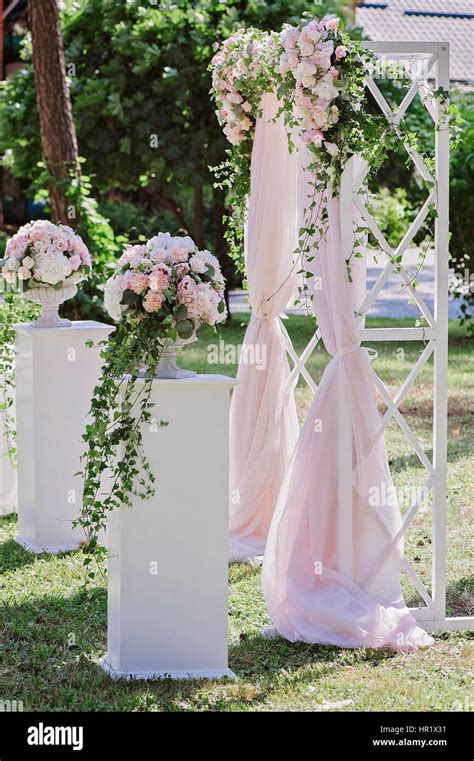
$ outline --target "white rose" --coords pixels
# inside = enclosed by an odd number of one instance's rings
[[[193,255],[189,260],[189,264],[191,268],[195,273],[202,274],[207,271],[207,263],[201,254],[199,253]]]
[[[221,275],[221,269],[219,261],[215,256],[205,249],[204,251],[200,252],[202,257],[208,265],[212,266],[214,270],[216,275]]]
[[[306,62],[300,62],[297,67],[293,70],[293,74],[296,80],[300,81],[305,78],[315,77],[317,71],[317,67],[313,64]]]
[[[328,153],[333,157],[336,157],[339,153],[339,149],[337,145],[333,143],[326,141],[325,142],[325,148]]]
[[[37,261],[37,272],[41,277],[41,281],[48,284],[53,285],[63,282],[70,273],[71,269],[67,259],[62,255],[60,254],[56,256],[49,255],[42,257],[40,262]]]
[[[172,244],[172,236],[168,233],[163,233],[159,232],[157,236],[155,236],[148,241],[147,246],[149,252],[153,251],[157,249],[165,249]]]
[[[327,113],[327,118],[329,126],[332,126],[338,122],[339,118],[339,110],[336,106],[332,106]]]
[[[308,40],[299,40],[297,44],[300,50],[302,56],[307,57],[311,56],[315,51],[313,43]]]
[[[334,99],[339,95],[339,91],[332,85],[327,82],[322,81],[316,88],[315,94],[321,99],[328,102]]]
[[[322,37],[321,33],[316,29],[318,28],[311,28],[308,26],[303,29],[303,32],[307,38],[311,40],[313,44],[317,44],[322,38]]]
[[[312,76],[310,77],[303,77],[301,78],[301,82],[302,86],[306,88],[311,90],[315,87],[316,83],[316,77]]]
[[[327,129],[329,125],[327,112],[323,111],[313,114],[313,120],[316,127],[323,131]]]

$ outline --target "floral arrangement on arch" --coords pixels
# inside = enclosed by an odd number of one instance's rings
[[[326,164],[338,159],[343,132],[343,127],[337,126],[341,118],[341,110],[337,103],[338,99],[348,99],[343,90],[347,87],[347,74],[343,70],[349,65],[354,65],[353,56],[349,54],[351,47],[349,41],[338,31],[339,21],[336,17],[319,21],[315,19],[296,27],[285,25],[280,36],[280,43],[283,49],[280,55],[280,71],[283,81],[280,91],[300,129],[301,138],[308,145],[324,149],[328,157]],[[329,135],[334,135],[334,143],[329,139]],[[319,156],[324,159],[324,153]]]
[[[152,418],[153,406],[151,399],[154,378],[166,345],[188,341],[203,325],[216,326],[227,317],[224,295],[225,283],[218,260],[208,250],[199,250],[191,238],[160,233],[143,244],[126,246],[113,274],[105,284],[104,307],[117,323],[116,333],[104,344],[102,352],[103,364],[101,378],[93,393],[89,421],[83,437],[86,447],[82,473],[84,481],[82,510],[75,525],[82,527],[87,537],[86,568],[86,581],[93,578],[95,573],[91,564],[93,557],[106,551],[98,543],[101,530],[105,528],[108,512],[122,505],[131,506],[133,494],[147,500],[153,495],[156,475],[150,469],[143,446],[142,428],[152,424],[158,428],[168,423]]]
[[[269,80],[278,75],[277,54],[278,34],[266,33],[254,28],[239,30],[226,40],[214,56],[211,62],[213,92],[217,107],[216,113],[224,133],[231,144],[235,146],[248,142],[244,149],[250,152],[261,98],[264,93],[269,91]]]
[[[340,176],[348,158],[356,152],[374,166],[381,161],[381,148],[387,136],[387,123],[383,116],[369,114],[363,107],[365,100],[364,70],[362,59],[369,60],[373,55],[341,29],[337,17],[315,18],[306,13],[299,26],[284,25],[280,33],[265,33],[255,29],[240,30],[223,43],[212,59],[213,95],[217,105],[218,118],[231,145],[227,165],[215,168],[221,186],[227,187],[232,211],[228,234],[231,254],[243,271],[243,232],[248,194],[250,189],[250,159],[256,120],[259,114],[261,97],[265,93],[275,91],[280,101],[278,116],[283,116],[287,130],[290,150],[296,149],[301,139],[308,147],[316,192],[330,188],[336,193]],[[306,231],[300,244],[300,253],[307,249],[309,236],[314,235],[314,205],[309,201],[308,212],[302,228]]]
[[[70,227],[61,224],[57,225],[45,220],[39,220],[22,226],[8,241],[5,252],[5,259],[0,262],[2,276],[9,285],[17,283],[22,291],[41,286],[60,288],[64,285],[75,285],[87,278],[91,271],[91,260],[89,252],[81,237]]]

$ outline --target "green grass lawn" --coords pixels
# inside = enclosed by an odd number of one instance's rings
[[[405,711],[474,710],[473,677],[474,639],[467,633],[438,634],[433,648],[409,655],[365,649],[351,650],[264,640],[258,631],[269,622],[260,589],[260,569],[236,564],[229,569],[230,609],[229,622],[230,666],[238,678],[233,682],[205,682],[113,683],[97,664],[106,650],[106,584],[105,569],[87,595],[83,590],[82,552],[33,557],[15,543],[16,516],[0,517],[0,700],[22,700],[24,710],[147,711],[263,711],[280,710]],[[448,470],[448,614],[469,616],[473,611],[472,569],[474,478],[472,455],[474,423],[474,359],[466,332],[454,323],[450,327],[449,378],[450,384]],[[427,452],[431,454],[432,365],[430,361],[400,409]],[[388,455],[397,487],[422,484],[425,472],[402,432],[393,424],[387,436]],[[422,345],[412,343],[400,354],[400,344],[374,344],[379,354],[374,366],[393,394],[408,373]],[[407,535],[406,553],[423,582],[430,590],[431,520],[429,509],[417,515]],[[180,365],[200,371],[236,375],[234,364],[213,365],[208,362],[208,344],[217,341],[210,330],[182,353]],[[312,334],[312,325],[305,317],[291,317],[286,324],[297,349],[302,350]],[[247,316],[238,316],[221,331],[224,343],[240,344]],[[324,351],[318,348],[307,365],[317,381],[328,359]],[[298,411],[302,419],[311,402],[311,394],[301,381],[297,388]],[[419,596],[408,579],[403,579],[406,598],[411,607],[420,604]],[[369,326],[404,325],[408,321],[370,320]]]

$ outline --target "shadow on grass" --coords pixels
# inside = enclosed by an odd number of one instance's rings
[[[447,605],[447,616],[474,616],[474,575],[469,575],[457,580],[453,583],[448,584],[446,593]]]
[[[447,585],[446,594],[446,606],[447,616],[470,616],[474,615],[474,575],[470,575],[461,578]],[[413,592],[410,596],[406,596],[405,600],[408,607],[417,608],[420,604],[424,605],[417,593]]]
[[[89,592],[70,590],[61,595],[30,599],[18,604],[4,605],[0,610],[0,633],[2,668],[2,691],[24,701],[26,711],[182,711],[244,709],[266,701],[274,690],[308,678],[308,668],[314,683],[328,673],[351,664],[362,662],[375,666],[396,655],[388,650],[344,650],[334,647],[290,643],[282,639],[266,640],[258,633],[243,636],[241,641],[230,646],[230,667],[239,678],[235,683],[225,680],[220,682],[163,680],[148,682],[139,680],[114,682],[100,667],[99,660],[106,652],[106,618],[107,598],[106,589],[100,588]]]
[[[0,575],[5,572],[19,568],[33,563],[35,559],[35,555],[27,551],[13,539],[8,539],[0,544]],[[12,526],[16,526],[17,520],[17,513],[11,513],[0,517],[0,530],[10,531]]]

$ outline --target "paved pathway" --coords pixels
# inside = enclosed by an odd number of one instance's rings
[[[400,276],[393,272],[368,313],[372,317],[387,317],[398,318],[419,316],[417,306],[408,303],[408,293],[406,289],[400,294]],[[427,257],[422,271],[419,273],[417,291],[432,313],[434,308],[434,254],[430,253]],[[379,255],[378,262],[369,254],[367,264],[367,286],[368,290],[372,288],[383,269],[384,255]],[[230,309],[232,313],[250,311],[247,295],[243,290],[236,290],[230,293]],[[416,249],[409,249],[404,258],[404,265],[413,271],[416,269],[417,255]],[[449,319],[456,319],[460,313],[459,309],[460,301],[449,299]],[[302,307],[286,310],[290,313],[299,313],[304,311]]]

